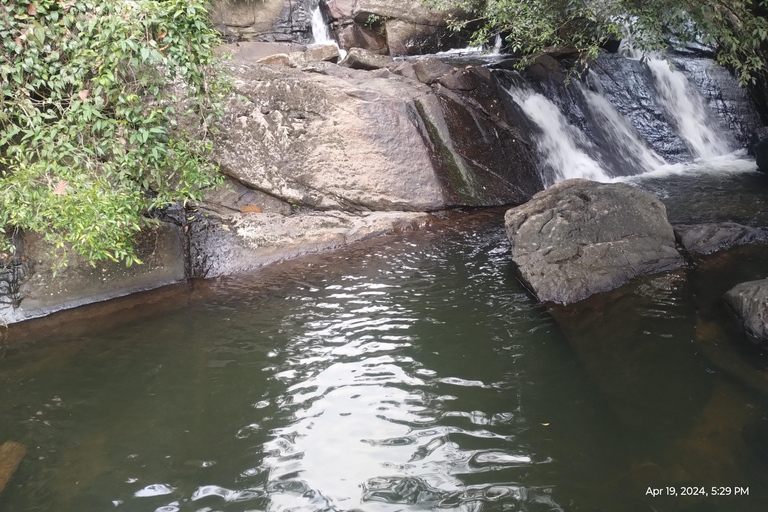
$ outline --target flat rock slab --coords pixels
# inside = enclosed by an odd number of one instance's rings
[[[40,234],[27,233],[23,239],[24,256],[28,266],[26,277],[21,284],[16,303],[0,302],[0,326],[4,323],[10,324],[44,316],[60,311],[156,288],[185,280],[185,260],[180,227],[171,224],[161,223],[153,228],[144,230],[135,236],[135,251],[142,263],[127,267],[124,262],[99,261],[92,265],[78,254],[68,253],[66,267],[55,270],[56,257],[52,256],[53,248]]]
[[[676,239],[689,253],[699,255],[706,255],[738,245],[742,245],[762,241],[768,239],[768,230],[760,228],[755,228],[731,222],[726,223],[687,225],[674,225]]]
[[[581,179],[574,179],[561,182],[536,195],[527,203],[508,211],[505,217],[506,231],[510,240],[513,259],[518,267],[520,277],[540,300],[566,304],[578,301],[596,293],[617,288],[636,276],[666,271],[679,267],[685,262],[676,249],[673,229],[667,220],[665,207],[659,200],[649,193],[625,184],[604,184]]]
[[[724,301],[736,316],[748,334],[759,340],[764,342],[768,341],[768,279],[762,279],[738,284],[724,295]]]
[[[269,264],[313,253],[330,250],[378,236],[417,228],[427,223],[429,214],[417,212],[373,212],[362,214],[355,214],[339,211],[317,212],[286,216],[264,213],[251,213],[220,216],[212,214],[200,214],[190,226],[190,254],[193,276],[209,278],[249,271]]]

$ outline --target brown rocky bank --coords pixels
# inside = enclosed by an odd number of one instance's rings
[[[192,211],[170,209],[156,228],[138,237],[138,256],[145,264],[126,268],[122,263],[99,263],[94,267],[71,254],[68,267],[54,274],[48,246],[35,234],[25,234],[18,240],[24,251],[0,273],[2,323],[12,324],[66,309],[200,277],[213,277],[249,271],[274,262],[339,247],[376,236],[417,228],[429,222],[429,212],[464,206],[489,206],[522,203],[542,188],[533,160],[532,145],[519,128],[519,113],[496,101],[501,86],[489,69],[473,66],[457,68],[433,61],[364,72],[313,59],[327,57],[327,52],[313,51],[287,62],[294,67],[257,64],[247,51],[230,65],[235,87],[227,101],[213,157],[228,178],[224,188],[213,192]]]

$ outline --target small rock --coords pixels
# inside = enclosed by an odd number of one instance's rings
[[[418,80],[423,83],[428,84],[434,83],[443,76],[453,73],[454,67],[436,58],[423,58],[413,64],[413,68]]]
[[[354,69],[367,70],[372,70],[386,68],[394,65],[394,61],[391,57],[377,54],[361,48],[351,48],[346,57],[340,65]]]
[[[740,283],[725,294],[724,299],[727,305],[735,315],[749,335],[763,342],[768,341],[768,279]]]
[[[339,48],[333,44],[323,44],[321,45],[314,45],[309,47],[304,54],[306,62],[313,62],[324,61],[336,63],[339,58]]]
[[[404,61],[395,67],[392,71],[394,73],[415,81],[418,81],[418,78],[413,68],[413,66],[410,62]]]
[[[241,209],[241,213],[262,213],[262,211],[260,207],[256,205],[250,204],[248,205],[247,205]]]
[[[736,223],[726,222],[715,224],[685,225],[676,225],[674,228],[677,241],[691,254],[706,255],[738,245],[743,245],[768,239],[768,230],[746,226]]]
[[[262,58],[257,61],[260,64],[268,65],[285,66],[291,66],[291,57],[287,54],[282,53],[278,53]]]

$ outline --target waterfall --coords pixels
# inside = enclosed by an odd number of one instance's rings
[[[496,56],[501,55],[501,51],[503,44],[503,40],[500,34],[496,34],[494,42],[494,45],[492,49],[489,53],[489,55]]]
[[[728,154],[731,150],[728,143],[716,133],[713,123],[705,108],[703,101],[698,93],[688,82],[685,76],[680,72],[672,69],[669,62],[650,55],[647,60],[647,64],[655,79],[659,102],[676,122],[680,136],[684,139],[695,156],[701,158],[711,158]]]
[[[513,87],[509,92],[512,98],[530,120],[540,129],[541,133],[536,142],[537,150],[547,170],[542,178],[546,187],[569,178],[584,178],[599,181],[609,181],[610,177],[596,160],[595,160],[584,150],[593,146],[579,129],[569,124],[556,105],[543,95],[538,93]]]
[[[319,5],[313,11],[312,15],[311,26],[313,38],[313,44],[323,45],[326,44],[336,46],[339,50],[339,61],[343,60],[346,56],[346,51],[339,48],[338,43],[333,38],[329,27],[324,18]]]
[[[625,161],[631,167],[639,167],[638,171],[642,172],[655,170],[666,164],[665,160],[654,151],[649,148],[630,124],[603,95],[579,86],[588,107],[609,144],[617,149],[621,160]]]
[[[313,43],[318,44],[336,44],[336,43],[331,36],[329,27],[326,23],[319,6],[313,10],[311,24],[313,39]]]

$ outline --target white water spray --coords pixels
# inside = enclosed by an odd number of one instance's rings
[[[524,90],[512,88],[509,92],[514,100],[522,109],[527,117],[540,128],[542,132],[537,141],[537,149],[550,171],[550,176],[543,176],[544,186],[550,186],[565,179],[576,178],[583,178],[605,182],[611,179],[600,165],[581,148],[592,146],[583,133],[577,128],[569,124],[556,105],[541,94]]]
[[[596,119],[604,127],[604,132],[609,138],[613,146],[620,149],[626,158],[637,162],[644,171],[652,171],[666,165],[666,161],[654,151],[648,148],[646,144],[640,139],[636,131],[629,123],[604,96],[582,87],[581,89],[590,110]]]

